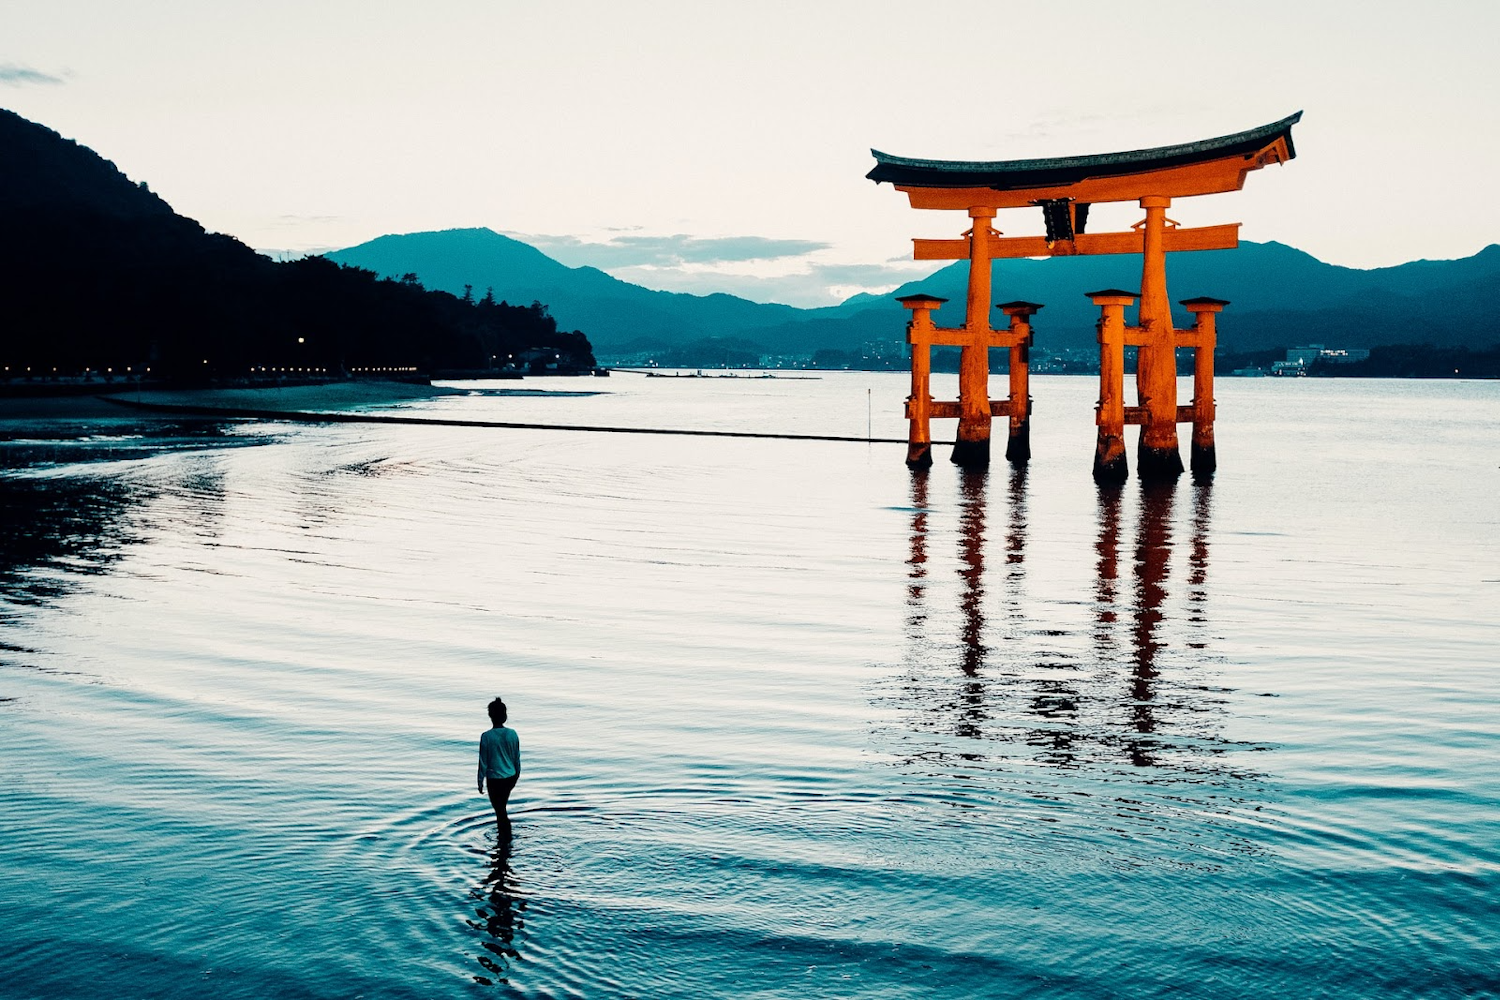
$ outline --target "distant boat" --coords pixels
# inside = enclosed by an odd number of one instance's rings
[[[768,373],[757,375],[742,374],[735,372],[713,375],[705,375],[702,370],[690,373],[648,371],[644,372],[645,376],[651,378],[723,379],[767,379],[790,380],[819,380],[822,376],[796,375],[788,375]]]

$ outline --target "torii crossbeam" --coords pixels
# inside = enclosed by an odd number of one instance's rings
[[[984,162],[913,159],[871,150],[877,162],[867,179],[894,184],[916,209],[965,210],[973,224],[960,240],[914,240],[914,259],[970,261],[964,326],[936,328],[930,314],[946,300],[928,295],[902,297],[914,314],[907,330],[913,358],[908,465],[925,468],[931,464],[930,418],[959,417],[952,461],[967,468],[988,466],[991,415],[1009,416],[1008,460],[1021,463],[1030,459],[1027,368],[1034,303],[1005,303],[1010,327],[995,331],[989,323],[992,260],[1005,258],[1140,253],[1144,257],[1140,291],[1103,290],[1089,294],[1100,307],[1101,384],[1094,475],[1100,481],[1123,481],[1128,475],[1123,436],[1125,423],[1141,423],[1137,473],[1144,479],[1172,479],[1183,472],[1175,424],[1193,422],[1191,467],[1195,475],[1210,476],[1215,468],[1213,387],[1214,317],[1228,302],[1205,298],[1183,300],[1198,320],[1191,331],[1174,331],[1164,269],[1166,252],[1235,248],[1239,223],[1191,229],[1177,226],[1165,214],[1173,199],[1240,190],[1249,172],[1295,157],[1290,131],[1300,113],[1242,133],[1180,145],[1080,157]],[[934,344],[961,346],[960,398],[956,403],[932,401],[929,394],[930,347]],[[1128,232],[1086,233],[1089,207],[1095,203],[1137,201],[1146,217]],[[1044,236],[1004,237],[990,225],[1000,209],[1041,207],[1045,226]],[[1010,348],[1011,396],[1003,402],[988,399],[989,348]],[[1195,396],[1191,407],[1177,406],[1175,348],[1195,347]],[[1137,345],[1137,408],[1123,406],[1123,346]],[[1140,299],[1136,326],[1125,326],[1122,309]]]

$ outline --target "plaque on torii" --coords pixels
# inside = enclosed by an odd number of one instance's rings
[[[1190,465],[1195,476],[1210,476],[1215,468],[1213,382],[1215,316],[1228,302],[1205,297],[1182,301],[1197,320],[1191,330],[1173,330],[1165,273],[1166,252],[1236,248],[1239,224],[1183,229],[1165,215],[1173,199],[1240,190],[1250,171],[1295,157],[1290,130],[1301,118],[1300,112],[1280,121],[1237,134],[1182,145],[1078,157],[986,162],[913,159],[872,151],[877,163],[866,177],[906,193],[913,208],[965,211],[973,224],[958,240],[915,239],[915,260],[969,260],[969,274],[963,326],[936,327],[931,314],[947,300],[922,293],[900,298],[912,314],[907,336],[911,349],[912,389],[907,404],[909,432],[908,466],[931,466],[931,418],[958,418],[952,461],[964,467],[987,467],[992,415],[1008,417],[1007,459],[1020,463],[1030,460],[1028,372],[1032,317],[1042,305],[1024,302],[1001,303],[1010,325],[996,330],[989,322],[993,259],[1131,253],[1143,255],[1140,292],[1110,289],[1087,293],[1101,310],[1098,332],[1101,365],[1094,477],[1101,482],[1122,482],[1128,475],[1123,426],[1139,423],[1138,474],[1144,479],[1172,479],[1183,472],[1176,423],[1193,423]],[[929,395],[931,346],[961,346],[959,400],[938,402]],[[1146,216],[1128,232],[1090,233],[1085,230],[1091,204],[1137,201]],[[1000,209],[1042,208],[1045,236],[1005,237],[991,225]],[[1010,349],[1010,393],[1005,401],[988,398],[989,349]],[[1177,406],[1175,349],[1195,349],[1193,404]],[[1123,348],[1137,346],[1137,407],[1124,406]],[[1123,309],[1139,301],[1136,325],[1126,325]]]

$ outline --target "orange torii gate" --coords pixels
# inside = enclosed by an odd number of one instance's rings
[[[946,299],[920,294],[900,298],[912,314],[907,337],[911,347],[912,392],[906,406],[910,425],[907,465],[920,469],[932,465],[930,419],[957,417],[959,422],[951,460],[964,467],[987,467],[992,415],[1009,417],[1008,460],[1029,461],[1028,353],[1032,336],[1030,319],[1042,305],[1025,302],[1001,303],[1010,325],[997,331],[988,322],[993,259],[1131,253],[1144,255],[1140,291],[1105,290],[1087,293],[1102,310],[1098,328],[1101,365],[1094,478],[1115,483],[1128,477],[1123,427],[1141,424],[1137,471],[1142,479],[1173,479],[1183,472],[1176,423],[1192,422],[1191,469],[1196,476],[1210,476],[1215,468],[1213,380],[1215,316],[1228,302],[1205,297],[1182,301],[1197,319],[1192,330],[1174,331],[1164,269],[1166,252],[1236,248],[1239,224],[1184,229],[1165,216],[1172,199],[1240,190],[1249,171],[1295,157],[1290,128],[1302,117],[1300,112],[1280,121],[1237,134],[1182,145],[1078,157],[990,162],[915,160],[871,150],[878,163],[866,177],[906,193],[913,208],[967,211],[973,226],[958,240],[913,240],[915,260],[969,260],[965,321],[958,328],[935,327],[931,315]],[[933,345],[961,346],[959,401],[934,401],[929,393],[930,349]],[[1090,204],[1137,201],[1146,217],[1129,232],[1085,233]],[[991,224],[999,209],[1041,207],[1047,235],[1005,238]],[[988,397],[989,349],[1002,346],[1010,350],[1010,395],[1003,402]],[[1176,347],[1196,348],[1193,405],[1177,406]],[[1137,407],[1123,405],[1123,347],[1137,345]],[[1123,310],[1140,298],[1137,325],[1126,325]]]

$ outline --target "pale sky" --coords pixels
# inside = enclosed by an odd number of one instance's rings
[[[890,286],[934,268],[909,262],[911,236],[954,237],[968,225],[962,214],[914,211],[891,186],[869,183],[870,147],[916,157],[992,160],[1134,149],[1234,133],[1306,110],[1293,134],[1299,158],[1252,174],[1243,192],[1177,202],[1169,214],[1184,225],[1243,221],[1243,239],[1289,243],[1333,263],[1363,267],[1469,255],[1500,239],[1500,200],[1490,196],[1500,152],[1500,0],[1263,0],[1259,2],[922,0],[837,2],[513,2],[339,0],[0,0],[0,104],[95,149],[199,222],[259,248],[340,248],[385,234],[482,225],[526,239],[568,264],[592,263],[642,285],[815,305]],[[997,226],[1015,236],[1041,232],[1040,212],[1001,212]],[[1091,217],[1090,230],[1135,222],[1139,209],[1117,208]]]

